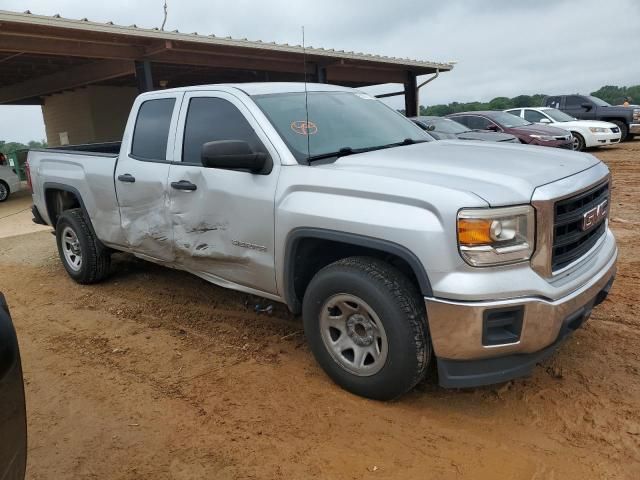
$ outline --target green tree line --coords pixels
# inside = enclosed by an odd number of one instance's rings
[[[18,142],[8,142],[0,140],[0,151],[6,155],[8,155],[16,151],[24,149],[33,148],[46,148],[47,144],[45,140],[39,141],[31,141],[27,144],[23,144]]]
[[[512,98],[504,97],[497,97],[487,102],[483,102],[477,101],[464,103],[456,102],[427,106],[420,105],[420,115],[427,115],[442,116],[457,112],[485,110],[502,110],[511,108],[528,107],[538,107],[543,105],[543,101],[547,94],[536,94],[532,95],[520,95]],[[618,105],[623,103],[626,98],[629,98],[631,103],[640,103],[640,85],[630,86],[631,87],[607,86],[603,86],[598,90],[590,93],[590,95],[597,97],[613,105]]]

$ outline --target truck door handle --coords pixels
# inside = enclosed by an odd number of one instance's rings
[[[130,174],[127,173],[127,174],[120,175],[117,177],[119,181],[129,183],[135,183],[135,177]]]
[[[194,184],[186,180],[179,180],[181,181],[171,183],[171,187],[177,190],[195,191],[197,189],[197,185]]]

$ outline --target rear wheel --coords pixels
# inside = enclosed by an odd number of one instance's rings
[[[579,133],[575,132],[571,132],[573,137],[573,150],[576,151],[584,151],[585,149],[585,141],[583,137]]]
[[[627,124],[621,121],[617,120],[612,120],[611,123],[613,123],[617,126],[619,127],[621,134],[621,138],[620,140],[621,142],[626,140],[629,139],[629,130]]]
[[[398,397],[412,388],[424,377],[431,354],[431,348],[426,325],[426,314],[423,300],[415,286],[397,269],[377,259],[365,257],[351,257],[336,262],[320,270],[311,281],[305,293],[303,304],[303,319],[305,334],[315,358],[328,375],[339,385],[350,392],[373,399],[388,400]]]
[[[108,275],[110,266],[110,254],[100,244],[85,219],[81,209],[71,209],[62,213],[57,221],[56,230],[56,237],[59,256],[67,272],[72,279],[81,284],[97,283]]]
[[[0,203],[5,201],[9,198],[10,192],[11,194],[9,185],[5,182],[1,180],[0,181]]]

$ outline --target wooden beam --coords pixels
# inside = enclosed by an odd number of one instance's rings
[[[254,56],[232,56],[216,54],[198,53],[176,49],[175,48],[161,53],[158,53],[153,56],[153,63],[163,63],[221,68],[226,68],[240,70],[252,70],[295,73],[303,73],[304,69],[303,61],[295,62],[289,60],[285,61],[277,59]]]
[[[59,92],[65,90],[82,87],[86,85],[135,73],[134,62],[118,60],[106,60],[91,64],[77,66],[52,74],[35,78],[10,86],[0,88],[0,104],[8,103]]]
[[[349,64],[343,65],[331,65],[326,68],[327,81],[330,83],[351,82],[356,82],[368,84],[395,83],[404,83],[406,80],[406,72],[399,70],[385,70],[377,68],[371,68],[358,66]]]
[[[73,40],[33,38],[25,35],[5,34],[0,28],[0,51],[30,54],[55,55],[107,59],[123,59],[132,60],[143,57],[145,52],[144,48],[135,46],[114,44],[96,43]]]

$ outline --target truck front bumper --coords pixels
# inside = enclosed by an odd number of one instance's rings
[[[602,270],[585,285],[566,296],[554,301],[533,297],[481,302],[469,302],[453,301],[434,298],[425,298],[431,338],[437,358],[440,383],[443,387],[462,388],[498,383],[529,374],[536,364],[552,354],[566,336],[581,326],[589,316],[593,307],[606,298],[615,276],[617,255],[613,255]]]
[[[633,123],[629,125],[629,133],[632,134],[640,134],[640,123]]]

